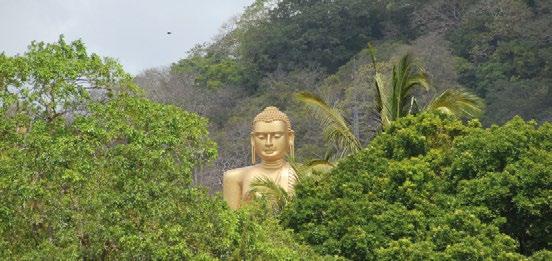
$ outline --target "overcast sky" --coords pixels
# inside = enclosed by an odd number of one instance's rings
[[[188,50],[196,44],[209,41],[218,33],[221,26],[234,16],[238,15],[255,0],[107,0],[0,0],[0,51],[10,55],[24,52],[28,44],[33,40],[52,42],[57,40],[59,34],[64,34],[68,40],[82,38],[90,52],[95,52],[102,56],[118,58],[128,72],[135,74],[145,69],[169,64],[183,58]],[[169,30],[172,34],[168,35]]]

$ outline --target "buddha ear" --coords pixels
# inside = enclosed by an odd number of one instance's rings
[[[295,143],[294,142],[294,137],[295,139],[294,132],[295,131],[289,131],[288,134],[288,142],[291,144]]]
[[[289,155],[293,160],[294,158],[294,140],[295,136],[294,135],[294,131],[290,131],[288,134],[289,153]]]

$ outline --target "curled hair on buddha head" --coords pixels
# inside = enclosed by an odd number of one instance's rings
[[[278,108],[273,106],[266,107],[261,113],[257,114],[253,121],[251,127],[251,131],[253,135],[254,127],[256,122],[265,122],[280,121],[284,122],[286,126],[289,134],[293,135],[294,131],[292,130],[290,121],[287,115],[279,110]],[[256,164],[256,154],[253,142],[251,145],[251,154],[252,164]],[[290,141],[289,148],[289,153],[292,159],[294,157],[294,143]]]
[[[287,128],[289,132],[293,132],[292,127],[291,129],[291,124],[287,115],[279,110],[278,108],[273,106],[268,106],[270,107],[266,107],[263,111],[256,115],[256,116],[253,121],[251,126],[251,130],[254,131],[254,126],[256,122],[263,122],[282,121],[285,123]]]

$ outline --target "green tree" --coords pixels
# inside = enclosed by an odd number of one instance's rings
[[[378,135],[364,150],[345,159],[330,173],[309,176],[297,186],[295,198],[283,212],[283,222],[320,253],[341,255],[354,260],[441,259],[524,259],[521,254],[530,255],[539,250],[548,249],[550,240],[536,231],[548,231],[551,223],[547,222],[550,200],[547,196],[550,191],[550,174],[544,164],[552,152],[546,138],[552,134],[550,123],[539,127],[516,118],[505,126],[482,129],[477,121],[472,121],[466,125],[453,117],[444,114],[423,113],[418,116],[407,116],[392,123],[386,131]],[[500,174],[493,174],[494,166],[500,167]],[[514,219],[525,222],[513,226]],[[524,245],[533,247],[528,252]],[[492,142],[504,139],[502,143]],[[512,203],[518,206],[507,206]]]
[[[91,114],[79,117],[69,126],[62,122],[33,121],[33,128],[23,134],[15,132],[19,121],[2,117],[2,145],[0,149],[0,190],[3,196],[1,200],[0,233],[1,257],[9,259],[14,258],[33,259],[43,257],[59,259],[76,258],[178,258],[227,259],[256,256],[270,259],[278,257],[295,259],[310,251],[293,240],[289,232],[283,230],[269,217],[252,217],[247,213],[234,213],[220,198],[209,196],[205,191],[191,186],[191,170],[198,164],[215,156],[216,148],[207,137],[206,120],[172,106],[167,106],[135,98],[118,98],[101,105],[93,105]]]
[[[381,123],[384,129],[388,127],[391,122],[407,115],[415,113],[417,103],[415,98],[413,97],[413,93],[416,87],[421,87],[428,90],[429,86],[429,82],[427,76],[422,69],[414,64],[412,55],[408,53],[401,58],[399,64],[393,67],[390,84],[385,84],[383,77],[378,71],[376,63],[374,50],[373,48],[371,53],[374,69],[376,73],[374,77],[374,82],[376,90],[376,103],[377,109],[380,113]]]
[[[229,209],[219,196],[211,196],[202,189],[192,186],[191,173],[196,166],[214,158],[217,152],[215,143],[208,138],[206,119],[172,106],[155,103],[134,95],[130,85],[128,92],[118,85],[125,83],[127,74],[122,71],[120,81],[112,78],[114,71],[103,71],[110,68],[120,68],[119,64],[110,59],[87,54],[80,40],[67,45],[61,40],[55,44],[33,43],[26,55],[14,57],[1,56],[3,102],[5,106],[0,115],[0,241],[0,259],[195,259],[204,260],[229,259],[240,260],[248,257],[295,259],[302,257],[321,258],[306,247],[296,242],[288,231],[281,228],[273,218],[245,211],[237,213]],[[111,67],[99,62],[98,67],[84,67],[91,56],[97,61],[110,60],[114,62]],[[80,85],[69,80],[86,74],[88,83]],[[89,87],[104,91],[105,97],[93,98]],[[27,96],[16,89],[35,93],[47,91],[49,96]],[[43,59],[40,63],[29,57],[36,48]],[[57,109],[63,104],[70,104],[67,114]]]
[[[501,230],[518,240],[521,253],[529,255],[539,250],[552,248],[552,236],[546,232],[552,229],[552,223],[548,217],[552,214],[550,194],[552,190],[552,170],[549,165],[552,159],[552,144],[551,139],[552,127],[549,123],[538,127],[535,122],[525,122],[518,117],[500,127],[494,126],[486,130],[479,130],[468,136],[460,138],[455,144],[455,149],[452,153],[451,169],[446,175],[453,185],[452,191],[457,193],[463,204],[470,205],[484,206],[492,212],[491,216],[505,218],[506,222],[501,225]]]
[[[139,93],[139,89],[133,84],[130,75],[124,71],[121,65],[113,58],[101,57],[96,54],[88,54],[82,41],[77,40],[67,44],[62,34],[56,43],[32,42],[24,54],[10,57],[0,53],[0,105],[3,111],[8,111],[13,114],[23,112],[32,117],[39,117],[52,121],[59,117],[66,116],[85,111],[88,103],[116,95],[125,93],[134,94]]]
[[[222,53],[218,53],[212,50],[213,48],[199,46],[190,52],[190,55],[186,58],[179,61],[171,66],[171,70],[174,74],[189,73],[195,75],[195,83],[198,88],[205,88],[216,89],[220,88],[225,84],[235,86],[244,83],[244,74],[243,69],[236,58]]]
[[[380,114],[381,123],[384,130],[387,128],[391,122],[405,116],[417,113],[420,109],[417,101],[414,95],[416,88],[424,88],[426,91],[431,87],[427,75],[420,66],[416,64],[411,54],[408,53],[401,58],[398,64],[393,66],[390,83],[386,83],[383,76],[379,73],[375,57],[375,48],[369,47],[375,73],[374,80],[374,84],[376,91],[376,108]],[[463,117],[472,118],[477,117],[481,114],[484,107],[483,100],[468,91],[464,90],[447,89],[430,101],[423,110],[438,110],[445,113]]]

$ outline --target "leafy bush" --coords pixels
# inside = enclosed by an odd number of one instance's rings
[[[461,121],[439,114],[423,114],[417,117],[406,117],[396,122],[385,132],[378,135],[366,149],[342,161],[331,173],[311,176],[297,186],[296,198],[284,212],[282,219],[285,225],[295,230],[299,236],[314,247],[319,253],[341,255],[354,260],[451,259],[459,260],[474,259],[520,259],[541,249],[549,249],[551,240],[545,231],[550,231],[550,192],[552,184],[552,173],[546,165],[552,157],[551,137],[552,125],[548,124],[538,127],[534,124],[517,118],[503,126],[483,130],[477,120],[464,125]]]

